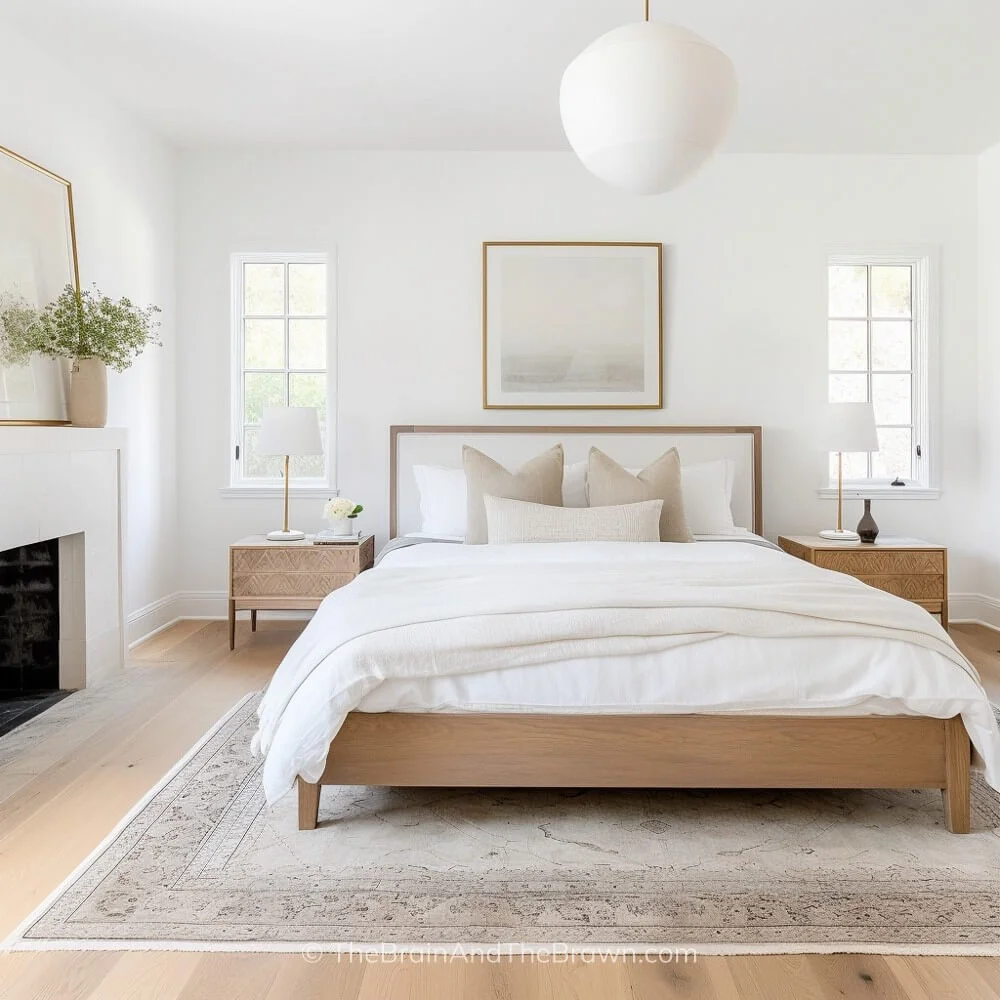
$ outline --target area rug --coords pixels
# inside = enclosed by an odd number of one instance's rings
[[[318,831],[298,832],[294,795],[269,809],[262,798],[258,761],[249,752],[258,695],[240,703],[130,815],[110,837],[7,943],[15,949],[177,949],[341,951],[383,945],[418,951],[454,945],[595,948],[680,947],[708,953],[868,951],[1000,955],[1000,798],[975,776],[973,834],[955,837],[944,828],[940,793],[933,791],[744,792],[324,789]]]

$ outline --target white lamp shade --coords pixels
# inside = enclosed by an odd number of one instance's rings
[[[257,452],[266,455],[285,455],[294,456],[323,454],[323,448],[320,434],[317,410],[313,407],[276,407],[265,409],[257,442]]]
[[[847,402],[828,404],[823,437],[824,450],[842,452],[862,452],[877,451],[879,446],[873,405],[869,402]]]
[[[679,26],[658,22],[638,22],[615,29],[594,41],[565,69],[560,90],[560,110],[566,137],[585,167],[604,182],[636,193],[649,194],[670,190],[695,173],[721,144],[736,112],[738,86],[733,65],[727,56],[698,35]]]

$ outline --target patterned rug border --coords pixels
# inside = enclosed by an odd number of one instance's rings
[[[864,942],[766,943],[757,944],[702,942],[631,944],[567,944],[548,942],[492,943],[455,941],[441,944],[359,944],[351,942],[312,942],[270,941],[259,942],[69,939],[28,938],[23,937],[117,840],[144,809],[248,702],[260,696],[260,692],[250,692],[233,705],[124,816],[100,843],[0,944],[0,952],[67,952],[71,951],[260,953],[300,954],[308,960],[317,961],[320,955],[349,955],[382,957],[414,955],[496,962],[511,956],[515,961],[523,956],[621,956],[692,955],[701,956],[807,954],[878,954],[908,956],[945,956],[1000,957],[1000,945],[914,945]]]
[[[259,697],[262,692],[256,691],[244,695],[210,727],[146,794],[141,797],[108,834],[83,860],[0,944],[0,952],[27,950],[69,950],[73,951],[82,950],[219,950],[207,947],[186,949],[181,942],[177,946],[167,942],[143,941],[125,942],[47,941],[43,939],[31,942],[22,937],[55,903],[60,897],[78,881],[106,850],[110,848],[142,811],[225,726],[248,702]],[[23,725],[30,725],[33,719]]]

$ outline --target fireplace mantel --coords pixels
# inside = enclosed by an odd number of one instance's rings
[[[70,427],[0,426],[0,551],[47,539],[60,538],[60,686],[75,689],[98,681],[124,664],[124,629],[122,565],[124,468],[127,432],[118,428],[95,429]]]

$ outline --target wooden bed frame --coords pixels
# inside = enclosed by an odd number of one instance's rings
[[[703,715],[550,715],[351,712],[330,747],[324,772],[316,784],[298,779],[298,817],[300,830],[316,829],[322,784],[441,787],[672,788],[941,788],[947,826],[953,834],[970,831],[970,741],[960,716],[944,720],[906,716],[823,717]],[[753,530],[761,533],[761,429],[757,427],[396,427],[390,429],[390,515],[392,536],[397,528],[398,436],[406,433],[461,434],[507,433],[749,434],[753,443]]]

